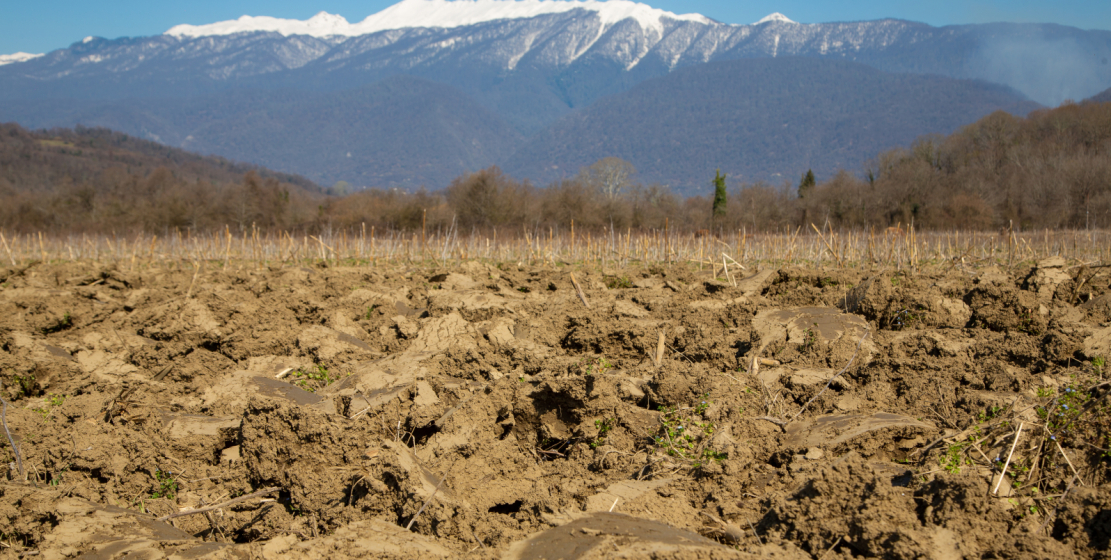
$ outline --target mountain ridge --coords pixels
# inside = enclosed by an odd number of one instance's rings
[[[738,60],[800,57],[823,61],[848,61],[891,74],[930,75],[1003,84],[1044,105],[1085,98],[1111,87],[1111,32],[1083,31],[1058,25],[1004,24],[938,27],[892,19],[851,23],[798,24],[776,13],[756,25],[733,25],[658,16],[659,30],[633,17],[609,20],[594,11],[578,8],[511,19],[495,19],[453,27],[405,27],[351,37],[331,35],[326,37],[259,31],[197,37],[166,35],[111,40],[90,38],[32,60],[0,66],[0,121],[11,120],[30,128],[95,124],[180,146],[223,151],[221,155],[286,166],[283,170],[308,174],[326,184],[338,179],[368,186],[427,184],[436,189],[452,173],[508,160],[505,145],[521,144],[609,96],[620,95],[643,82],[707,64]],[[452,89],[422,90],[441,107],[458,106],[486,122],[468,121],[474,130],[465,133],[448,115],[432,114],[422,125],[456,144],[437,143],[422,154],[421,127],[396,128],[398,137],[388,144],[373,138],[342,135],[284,158],[277,147],[267,150],[267,127],[342,127],[345,115],[318,105],[327,98],[343,106],[360,106],[347,93],[404,76]],[[303,155],[326,162],[332,155],[374,146],[413,146],[421,168],[403,177],[368,159],[362,167],[341,166],[348,175],[341,178],[295,162]],[[245,120],[227,110],[226,100],[244,92],[271,92],[258,97],[266,107],[289,107],[283,98],[306,98],[332,121],[313,121],[303,112],[279,110],[290,121]],[[234,121],[239,140],[214,143],[207,147],[186,142],[215,115]],[[691,130],[664,131],[678,139],[692,136]],[[431,0],[408,0],[395,6],[418,6]],[[908,135],[948,131],[914,128]],[[401,113],[412,113],[400,99],[393,99]],[[994,108],[1017,106],[1010,96]],[[793,164],[777,173],[796,174]],[[356,138],[353,150],[339,144]],[[770,160],[765,154],[750,154],[755,160]],[[174,106],[191,107],[192,117]]]

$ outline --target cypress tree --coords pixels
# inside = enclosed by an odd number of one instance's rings
[[[808,170],[802,179],[798,187],[798,197],[802,199],[806,198],[816,185],[815,177],[812,170]]]
[[[722,217],[726,215],[727,211],[726,175],[721,174],[720,169],[718,169],[713,183],[715,187],[715,193],[713,201],[712,212],[714,218]]]

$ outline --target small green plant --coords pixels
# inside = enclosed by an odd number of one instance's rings
[[[657,449],[674,458],[689,462],[693,468],[699,468],[709,461],[721,462],[727,455],[712,448],[712,438],[717,426],[701,417],[713,402],[704,399],[709,395],[703,395],[703,400],[693,408],[658,407],[661,414],[661,424],[652,440]]]
[[[53,476],[49,482],[49,485],[55,487],[59,486],[62,480],[62,476],[66,473],[65,472],[73,465],[71,464],[64,467]]]
[[[600,375],[613,368],[613,364],[611,363],[603,357],[599,357],[597,358],[582,358],[579,362],[578,366],[581,373],[586,376]]]
[[[605,445],[607,434],[615,428],[617,424],[617,418],[606,418],[604,419],[596,420],[595,425],[598,430],[598,434],[594,440],[590,444],[590,448],[595,449],[600,446]]]
[[[372,317],[372,313],[376,310],[377,306],[378,305],[372,305],[368,307],[367,308],[364,318],[369,321]]]
[[[37,380],[33,374],[22,375],[16,374],[11,378],[18,390],[15,398],[33,396],[37,388]]]
[[[1000,416],[1004,412],[1004,408],[997,406],[992,406],[987,409],[980,411],[977,415],[977,423],[983,424]]]
[[[961,467],[965,465],[970,465],[974,462],[966,456],[965,451],[969,444],[973,442],[973,438],[971,436],[967,442],[957,442],[946,448],[946,452],[942,455],[939,462],[943,469],[952,474],[959,474]]]
[[[1038,335],[1042,333],[1034,318],[1032,311],[1028,309],[1023,309],[1019,316],[1020,325],[1019,326],[1019,330],[1031,335]]]
[[[1101,356],[1098,356],[1091,359],[1091,364],[1094,374],[1102,378],[1104,374],[1105,362],[1105,358]]]
[[[151,496],[152,499],[164,498],[173,499],[176,495],[178,491],[178,484],[172,472],[168,471],[164,471],[160,470],[156,470],[155,477],[159,487]]]
[[[339,379],[338,377],[332,377],[328,370],[322,365],[315,365],[315,370],[311,369],[307,370],[299,369],[293,373],[297,379],[296,384],[306,390],[312,392],[318,389],[326,386]]]
[[[1047,427],[1054,436],[1064,433],[1080,416],[1083,412],[1083,408],[1090,398],[1087,392],[1073,383],[1063,389],[1060,395],[1045,407],[1036,407],[1035,410],[1039,418],[1045,421]]]
[[[893,287],[898,287],[900,284],[900,279],[897,277],[893,276],[890,280],[891,283]]]
[[[1037,397],[1043,398],[1052,397],[1055,393],[1054,389],[1050,387],[1041,387],[1037,389]]]
[[[42,415],[44,423],[45,422],[49,421],[53,409],[64,404],[67,397],[66,395],[51,394],[46,398],[44,400],[44,406],[39,408],[32,408],[32,410]]]
[[[606,286],[610,289],[629,289],[633,287],[631,279],[626,276],[618,277],[610,277],[606,279]]]
[[[804,332],[804,340],[801,346],[801,351],[807,352],[816,347],[818,340],[817,332],[812,328],[808,327]],[[813,327],[817,327],[816,323]]]

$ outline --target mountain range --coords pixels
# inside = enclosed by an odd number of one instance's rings
[[[808,167],[825,176],[844,166],[854,171],[878,150],[905,144],[920,134],[949,132],[997,109],[1023,114],[1036,106],[1089,97],[1111,86],[1111,32],[1038,24],[1000,24],[935,27],[902,20],[801,24],[776,13],[752,25],[724,24],[696,14],[678,15],[625,0],[595,1],[405,0],[356,24],[323,12],[305,22],[253,16],[202,26],[178,26],[154,37],[107,39],[91,37],[49,54],[0,58],[0,119],[35,128],[81,124],[108,127],[178,147],[238,159],[304,175],[325,185],[341,179],[358,186],[443,186],[460,173],[496,164],[540,182],[577,171],[576,166],[611,155],[625,157],[641,170],[640,180],[666,183],[680,189],[703,184],[674,145],[730,146],[702,153],[707,165],[733,170],[750,180],[797,176]],[[608,123],[655,119],[638,128],[619,129]],[[729,90],[762,98],[741,103],[722,92]],[[815,87],[829,94],[814,112]],[[614,134],[619,130],[655,137],[656,141]],[[709,88],[683,87],[687,78]],[[755,58],[764,64],[726,64]]]

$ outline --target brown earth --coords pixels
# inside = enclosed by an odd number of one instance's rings
[[[573,268],[590,308],[577,297],[568,267],[495,266],[471,261],[453,269],[387,268],[184,269],[83,264],[38,265],[0,272],[0,367],[7,424],[20,456],[2,436],[2,452],[10,465],[0,486],[0,554],[44,558],[707,558],[1111,558],[1111,433],[1101,357],[1111,355],[1111,271],[1051,260],[1026,269],[948,267],[930,272],[766,269],[734,284],[686,265],[606,271]],[[158,517],[248,497],[211,511],[157,521]]]

